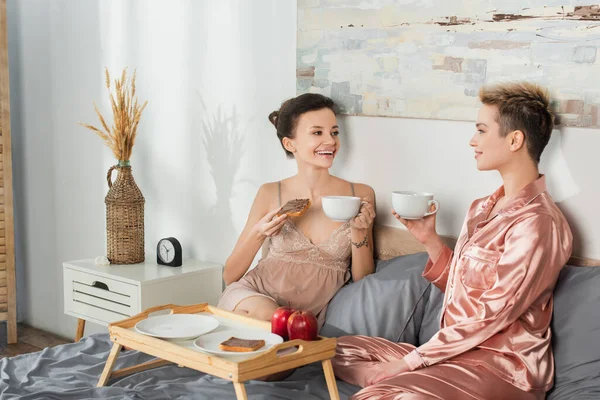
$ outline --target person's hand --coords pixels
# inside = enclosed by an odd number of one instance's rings
[[[373,366],[369,368],[369,372],[365,379],[366,386],[370,386],[380,382],[383,380],[393,377],[406,372],[410,371],[408,364],[403,360],[396,360],[398,361],[384,362],[380,363]]]
[[[394,209],[392,209],[392,213],[396,219],[402,223],[417,240],[423,244],[427,243],[430,239],[437,235],[435,228],[436,224],[436,217],[437,213],[433,214],[417,220],[408,220],[403,218],[396,213]],[[429,212],[435,211],[436,207],[433,203],[430,207]]]
[[[361,205],[359,209],[359,213],[350,221],[351,228],[361,230],[365,230],[369,228],[374,220],[376,214],[372,204],[369,198],[361,200]]]
[[[269,212],[262,218],[256,223],[253,229],[259,236],[264,238],[269,237],[276,235],[280,231],[288,217],[286,213],[278,217],[277,214],[281,209],[280,207],[276,209]]]

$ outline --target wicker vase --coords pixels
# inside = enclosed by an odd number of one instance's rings
[[[106,210],[107,240],[107,257],[112,264],[133,264],[143,262],[145,258],[144,251],[144,206],[145,200],[133,177],[129,162],[120,161],[119,164],[110,168],[107,175],[109,190],[105,198]],[[112,183],[112,173],[115,168],[118,172],[116,180]]]

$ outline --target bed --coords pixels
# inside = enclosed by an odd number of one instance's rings
[[[112,381],[105,387],[96,387],[112,345],[107,334],[96,334],[84,338],[79,342],[48,348],[38,352],[0,360],[0,399],[170,399],[236,399],[232,384],[227,381],[174,365],[168,365],[138,373]],[[427,258],[422,246],[405,230],[382,226],[375,229],[377,272],[361,281],[344,286],[331,302],[326,321],[321,333],[326,336],[338,336],[346,334],[366,334],[416,344],[423,343],[436,333],[442,294],[420,276]],[[574,349],[590,346],[598,348],[593,332],[600,331],[600,320],[585,315],[600,308],[600,296],[595,294],[600,283],[600,268],[582,268],[574,266],[600,266],[597,260],[572,258],[560,280],[576,286],[556,295],[555,308],[564,312],[560,325],[569,326],[582,323],[580,335],[572,338],[573,332],[564,332],[563,339],[560,326],[555,327],[557,368],[556,388],[549,394],[548,399],[588,398],[600,398],[600,377],[596,376],[600,366],[600,351],[588,348],[579,355],[579,359],[560,359],[562,352],[572,354]],[[320,363],[295,370],[287,379],[279,382],[250,381],[245,385],[249,399],[298,399],[307,400],[328,399],[328,392]],[[123,352],[117,361],[116,370],[151,360],[151,356],[130,350]],[[360,389],[338,380],[339,397],[346,399]],[[573,312],[572,297],[574,290],[580,297],[576,299],[579,313]],[[453,245],[453,238],[444,238],[449,245]],[[579,318],[583,321],[570,321],[563,318]]]

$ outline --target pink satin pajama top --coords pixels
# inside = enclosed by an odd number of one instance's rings
[[[429,259],[423,276],[445,292],[440,331],[429,341],[407,355],[404,359],[413,371],[449,359],[482,366],[506,381],[523,390],[549,390],[553,384],[554,364],[552,355],[550,326],[553,307],[553,290],[560,271],[570,257],[572,246],[572,236],[568,223],[546,190],[545,177],[541,177],[525,187],[495,215],[489,215],[495,204],[504,194],[503,187],[488,197],[475,201],[470,208],[454,252],[445,247],[434,260]]]

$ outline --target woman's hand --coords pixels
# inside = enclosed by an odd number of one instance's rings
[[[369,373],[365,379],[366,386],[370,386],[380,382],[383,380],[393,377],[406,372],[410,371],[408,364],[403,360],[397,360],[399,361],[383,362],[375,365],[369,368]]]
[[[255,224],[253,229],[259,236],[263,238],[270,237],[276,235],[280,231],[288,217],[286,213],[280,216],[275,215],[282,209],[280,207],[276,209],[269,212]]]
[[[365,230],[369,229],[375,218],[376,214],[374,208],[369,199],[362,199],[361,205],[359,209],[359,213],[350,221],[351,228],[359,230]]]
[[[433,214],[417,220],[408,220],[403,218],[397,214],[395,210],[392,209],[392,213],[396,219],[406,226],[409,231],[420,243],[425,244],[437,235],[435,228],[436,224],[436,217],[437,213]],[[429,212],[435,211],[435,205],[432,204],[430,208]]]

